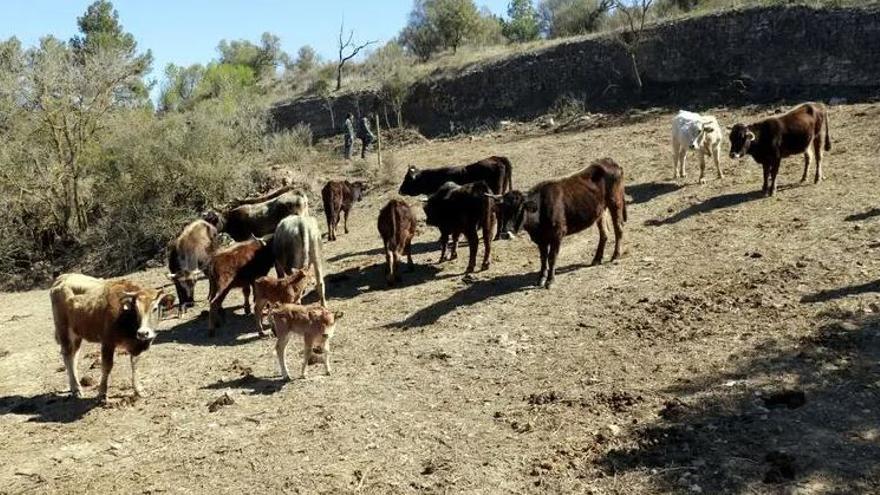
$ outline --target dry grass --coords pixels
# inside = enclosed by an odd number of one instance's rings
[[[205,324],[193,311],[185,320],[165,319],[156,343],[140,363],[140,375],[150,396],[131,402],[126,359],[117,359],[107,407],[62,398],[65,386],[45,291],[0,295],[0,447],[7,462],[0,464],[0,492],[200,492],[209,483],[222,493],[239,493],[259,486],[261,491],[316,493],[762,493],[875,493],[880,490],[877,367],[880,356],[876,240],[880,235],[875,182],[880,105],[839,105],[830,111],[834,143],[822,185],[799,185],[801,159],[785,160],[778,197],[759,199],[760,173],[754,163],[723,161],[728,178],[697,186],[695,160],[690,159],[688,181],[672,183],[668,139],[669,113],[653,113],[568,134],[525,129],[408,146],[394,151],[396,162],[429,166],[462,163],[500,152],[512,159],[517,189],[575,170],[597,156],[613,156],[625,168],[628,196],[627,255],[618,263],[587,267],[597,241],[593,230],[566,238],[554,290],[534,289],[538,252],[525,236],[494,245],[492,268],[463,279],[464,259],[437,266],[436,231],[424,226],[414,245],[416,267],[396,289],[385,290],[375,214],[394,192],[394,186],[374,189],[351,213],[350,233],[324,246],[331,309],[344,312],[334,343],[332,376],[280,383],[271,340],[254,338],[252,318],[233,314],[216,339],[207,339]],[[770,407],[772,394],[791,387],[805,392],[806,404],[794,409]],[[766,115],[762,109],[703,109],[725,124]],[[94,379],[97,346],[85,346],[84,373]],[[161,269],[131,275],[149,285],[164,283]],[[211,413],[207,406],[227,392],[235,402]],[[792,456],[794,481],[786,480],[785,457]],[[197,301],[205,299],[206,284],[198,285]]]

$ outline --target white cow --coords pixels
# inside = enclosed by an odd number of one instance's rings
[[[686,177],[685,163],[688,150],[696,150],[700,163],[700,172],[699,183],[705,183],[705,165],[706,155],[712,156],[717,170],[718,178],[723,178],[723,173],[720,166],[719,160],[723,138],[721,129],[715,117],[706,115],[702,116],[696,113],[682,110],[672,119],[672,134],[674,177]]]

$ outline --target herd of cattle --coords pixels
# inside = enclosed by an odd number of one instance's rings
[[[276,351],[283,378],[290,378],[283,353],[292,334],[302,335],[305,347],[302,376],[316,347],[329,374],[329,342],[338,316],[327,309],[320,226],[309,212],[308,197],[285,187],[265,196],[239,201],[224,211],[208,211],[183,229],[168,247],[169,276],[176,289],[179,316],[194,304],[195,282],[205,275],[209,282],[208,332],[211,337],[224,321],[223,301],[232,288],[242,288],[245,314],[251,314],[250,296],[253,289],[254,313],[259,332],[264,335],[264,317],[277,337]],[[525,231],[538,247],[541,263],[538,286],[552,287],[557,259],[562,239],[597,224],[600,239],[592,264],[601,264],[607,239],[605,211],[609,212],[616,240],[612,261],[621,255],[627,215],[623,168],[610,158],[601,159],[568,176],[541,182],[526,192],[513,189],[511,161],[504,157],[494,156],[466,166],[421,170],[410,166],[398,191],[405,196],[428,196],[423,205],[427,224],[440,230],[440,262],[455,258],[459,236],[467,238],[470,257],[465,273],[474,271],[480,232],[485,246],[482,269],[489,269],[492,241]],[[124,348],[131,357],[133,390],[141,395],[135,367],[139,355],[150,347],[161,312],[173,306],[175,296],[125,280],[105,280],[78,274],[63,274],[55,280],[50,290],[55,329],[73,395],[82,396],[76,360],[82,340],[101,343],[102,373],[98,397],[105,398],[116,347]],[[821,152],[831,147],[826,110],[821,103],[804,103],[785,113],[753,123],[732,125],[729,136],[731,159],[750,155],[764,167],[764,195],[774,195],[780,159],[804,152],[804,181],[811,159],[816,163],[815,182],[822,180]],[[714,117],[681,111],[672,120],[674,177],[685,176],[685,161],[689,148],[699,155],[703,183],[706,156],[713,158],[720,179],[721,126]],[[400,258],[405,254],[412,270],[411,246],[417,223],[413,209],[404,199],[391,199],[378,213],[378,231],[385,247],[387,281],[390,286],[400,280]],[[334,240],[341,216],[347,233],[349,212],[367,188],[361,182],[329,181],[321,191],[330,242]],[[319,303],[303,306],[300,299],[313,278]],[[220,233],[228,235],[235,243],[221,248]],[[274,266],[277,278],[266,275]]]

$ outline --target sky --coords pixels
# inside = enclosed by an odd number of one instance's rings
[[[283,49],[293,56],[302,45],[310,44],[325,58],[335,58],[336,44],[340,22],[344,16],[347,31],[354,28],[356,41],[378,40],[384,42],[394,37],[404,25],[413,4],[412,0],[118,0],[112,0],[124,29],[134,35],[140,50],[151,49],[154,57],[153,72],[149,77],[161,82],[165,66],[170,62],[179,65],[204,64],[217,57],[217,44],[222,39],[247,39],[258,43],[262,33],[268,31],[280,37]],[[92,0],[0,0],[0,40],[15,36],[27,47],[36,44],[41,37],[49,33],[66,41],[78,32],[76,18],[82,15]],[[505,14],[508,0],[476,0],[477,5],[487,7],[496,14]]]

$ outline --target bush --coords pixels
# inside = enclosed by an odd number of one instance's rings
[[[310,153],[313,141],[313,137],[310,125],[299,123],[291,129],[284,130],[270,135],[266,137],[267,153],[269,160],[274,164],[288,164],[298,162]]]

